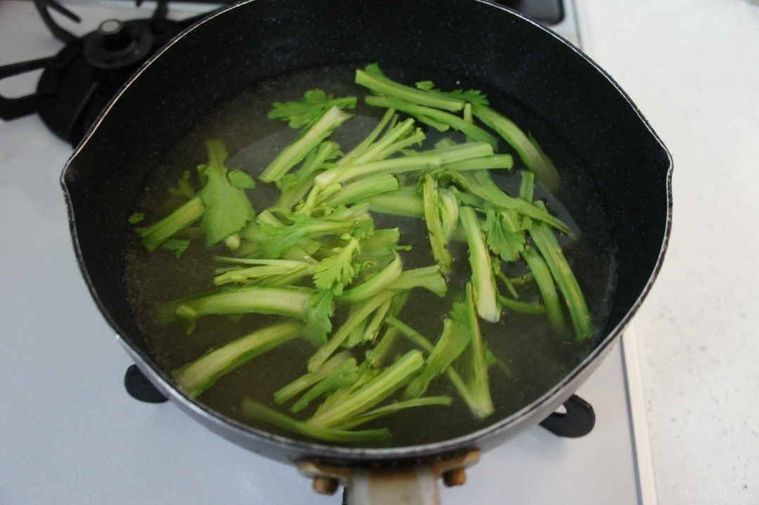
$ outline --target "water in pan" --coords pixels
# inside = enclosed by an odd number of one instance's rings
[[[437,379],[427,394],[449,394],[455,399],[452,406],[410,410],[376,423],[391,428],[394,445],[403,446],[438,441],[470,432],[514,413],[553,386],[593,348],[602,332],[582,345],[553,335],[543,317],[506,313],[499,324],[481,323],[485,342],[500,361],[490,369],[492,395],[496,411],[490,418],[478,421],[470,413],[446,379]],[[364,94],[363,90],[352,84],[353,65],[304,71],[259,83],[214,110],[166,154],[163,164],[156,168],[138,208],[147,210],[148,216],[160,216],[172,209],[166,201],[166,188],[177,180],[180,173],[206,160],[203,141],[208,138],[222,138],[232,155],[229,165],[243,168],[256,175],[296,133],[283,123],[265,118],[272,102],[299,98],[305,90],[318,87],[339,96]],[[161,326],[154,320],[155,309],[161,303],[212,288],[212,253],[196,242],[179,261],[166,251],[147,253],[136,239],[128,251],[126,280],[132,305],[149,351],[159,365],[171,370],[188,363],[210,350],[267,324],[277,318],[249,315],[236,320],[220,317],[202,317],[191,336],[179,325]],[[590,180],[580,171],[581,162],[571,149],[571,144],[515,101],[486,89],[492,105],[534,132],[559,168],[563,184],[554,197],[537,187],[536,197],[546,199],[551,210],[578,231],[576,241],[564,240],[565,252],[586,295],[596,328],[605,328],[614,282],[614,254],[601,205]],[[271,406],[272,393],[304,372],[306,361],[315,349],[300,339],[257,358],[222,378],[198,400],[233,418],[241,419],[240,400],[247,395]],[[432,340],[437,339],[445,313],[456,295],[460,295],[469,273],[465,244],[455,244],[451,250],[455,257],[455,271],[450,280],[449,295],[444,301],[427,292],[415,291],[401,318]],[[403,255],[405,267],[433,265],[423,221],[379,215],[375,217],[378,227],[400,226],[403,243],[412,244],[413,250]],[[372,129],[380,115],[379,111],[360,105],[355,116],[332,136],[346,150]],[[388,68],[390,75],[406,80],[438,78],[441,83],[457,84],[448,77],[417,70]],[[260,183],[250,196],[258,211],[274,202],[275,190]],[[512,191],[519,186],[518,170],[494,177],[499,185]],[[401,343],[397,352],[406,350]],[[430,143],[435,136],[428,132]],[[473,87],[479,83],[463,83]]]

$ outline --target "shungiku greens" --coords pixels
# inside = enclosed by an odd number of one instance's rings
[[[161,217],[138,211],[130,220],[146,250],[153,254],[171,254],[180,265],[190,244],[197,242],[215,256],[215,268],[208,274],[212,289],[163,302],[153,317],[163,325],[181,325],[191,340],[199,320],[215,316],[235,321],[247,314],[259,315],[267,324],[229,337],[224,344],[210,349],[172,372],[177,385],[188,395],[200,399],[225,376],[242,367],[256,367],[257,358],[277,348],[296,343],[310,355],[291,366],[301,370],[300,376],[279,386],[267,403],[242,392],[239,407],[242,417],[303,437],[337,444],[381,444],[393,439],[383,420],[417,409],[445,410],[455,403],[464,404],[474,419],[488,419],[498,407],[491,393],[491,374],[499,362],[480,326],[507,321],[515,313],[546,319],[559,339],[581,342],[591,338],[594,327],[583,291],[560,244],[574,238],[571,226],[551,211],[550,203],[536,199],[535,185],[556,190],[562,183],[555,166],[533,138],[490,104],[484,93],[476,90],[441,90],[428,80],[409,85],[392,80],[375,64],[356,70],[355,81],[367,96],[335,96],[327,90],[309,89],[300,100],[273,103],[269,119],[286,122],[298,135],[265,164],[243,170],[231,162],[225,143],[213,138],[206,141],[207,161],[182,177],[172,192],[175,208]],[[418,220],[426,226],[427,244],[429,263],[417,266],[408,260],[411,247],[401,228],[386,225],[394,215]],[[334,133],[350,127],[358,103],[382,110],[382,116],[368,135],[354,145],[338,145]],[[437,328],[414,328],[404,319],[420,293],[441,298],[442,324]],[[494,182],[492,173],[518,170],[522,181],[517,192],[507,192]],[[276,188],[277,198],[265,206],[251,199],[250,192],[259,184]],[[453,395],[429,393],[437,383],[450,384]],[[463,246],[469,252],[465,261],[451,251]],[[431,131],[443,138],[431,145],[428,140]],[[506,273],[521,270],[519,278]]]

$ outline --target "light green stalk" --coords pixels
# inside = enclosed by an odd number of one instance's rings
[[[300,336],[303,324],[292,322],[286,322],[273,325],[254,332],[237,339],[217,349],[210,351],[191,363],[172,373],[179,387],[193,398],[198,396],[213,385],[219,378],[246,363],[255,357],[260,355]]]
[[[518,126],[505,116],[484,105],[474,105],[473,110],[475,117],[494,130],[508,143],[512,146],[527,167],[536,174],[537,178],[547,187],[551,190],[558,188],[561,179],[556,169],[551,161],[540,149]]]
[[[486,321],[497,322],[500,318],[500,312],[496,298],[497,291],[493,275],[489,252],[481,232],[478,219],[474,209],[466,206],[461,208],[460,215],[461,222],[464,229],[469,247],[469,260],[472,272],[472,281],[476,293],[477,309],[478,314]]]
[[[351,430],[323,428],[302,422],[268,408],[248,398],[242,401],[242,411],[245,416],[256,421],[276,426],[285,431],[318,440],[334,443],[375,443],[390,440],[391,434],[386,428],[371,430],[349,431]]]
[[[262,172],[260,179],[265,182],[274,182],[278,180],[291,170],[294,166],[305,158],[307,154],[325,139],[338,127],[352,116],[333,106],[313,125],[300,137],[296,141],[284,148],[270,164]]]
[[[403,268],[402,262],[400,256],[396,254],[392,261],[384,268],[372,276],[362,283],[346,291],[340,296],[340,300],[345,302],[354,303],[366,300],[378,294],[401,275]]]
[[[367,411],[391,395],[406,384],[409,379],[423,366],[424,360],[420,351],[412,350],[405,354],[362,387],[348,395],[340,401],[335,403],[328,409],[316,414],[307,421],[308,425],[327,428],[338,426]]]
[[[198,196],[191,199],[164,218],[150,226],[139,231],[141,237],[144,245],[149,251],[154,251],[164,242],[179,232],[197,221],[203,216],[205,209],[202,199]]]

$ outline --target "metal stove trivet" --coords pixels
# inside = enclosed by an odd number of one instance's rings
[[[0,97],[0,119],[9,120],[38,113],[47,127],[63,140],[76,145],[103,108],[121,86],[141,64],[182,30],[205,15],[178,21],[167,19],[168,0],[158,0],[151,18],[124,21],[109,19],[102,22],[96,30],[79,37],[66,30],[52,18],[50,10],[54,10],[70,20],[79,23],[81,18],[55,0],[34,0],[34,4],[48,29],[65,46],[56,54],[49,57],[15,63],[0,67],[0,80],[25,73],[43,69],[35,92],[16,98]],[[134,0],[139,7],[143,0]]]

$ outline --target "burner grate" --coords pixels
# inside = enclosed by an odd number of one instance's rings
[[[47,127],[59,137],[74,145],[79,141],[111,98],[139,66],[178,33],[202,17],[203,15],[179,21],[167,20],[168,0],[159,0],[151,18],[126,21],[111,19],[103,21],[95,31],[77,37],[65,29],[52,18],[49,10],[54,10],[74,22],[82,21],[77,15],[53,0],[35,0],[35,5],[46,26],[65,46],[54,56],[21,62],[0,67],[0,80],[35,70],[43,69],[35,92],[18,98],[0,97],[0,119],[11,120],[38,112]],[[143,0],[135,0],[138,6]]]

